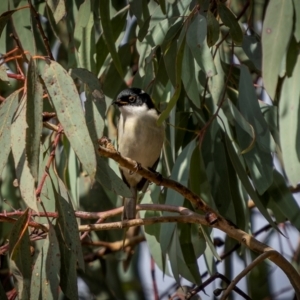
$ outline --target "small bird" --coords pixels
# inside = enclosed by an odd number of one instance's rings
[[[117,128],[118,128],[118,150],[122,156],[131,158],[146,168],[155,169],[158,163],[165,136],[164,124],[159,126],[156,123],[160,114],[154,105],[149,95],[139,88],[129,88],[122,91],[112,103],[117,105],[121,113]],[[123,220],[135,219],[136,215],[137,192],[141,190],[145,191],[150,183],[140,175],[120,166],[121,175],[123,180],[131,190],[132,194],[132,198],[124,198]]]

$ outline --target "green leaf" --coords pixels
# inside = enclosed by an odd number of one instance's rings
[[[16,118],[12,124],[11,129],[11,144],[14,160],[18,182],[22,198],[29,207],[38,213],[37,203],[35,193],[35,180],[33,177],[29,168],[25,150],[26,146],[26,132],[27,124],[26,120],[27,100],[27,95],[24,95],[19,106],[18,110],[16,114]]]
[[[72,79],[64,69],[57,63],[52,61],[49,65],[45,67],[44,73],[42,75],[48,93],[56,111],[58,118],[71,145],[82,165],[92,178],[94,177],[96,169],[96,160],[94,148],[86,124],[79,96],[74,83]]]
[[[213,47],[211,46],[215,45],[219,38],[220,28],[219,22],[218,22],[213,14],[210,10],[208,10],[207,15],[207,43],[209,47]]]
[[[285,180],[281,174],[278,171],[274,170],[274,180],[272,184],[268,190],[268,194],[270,195],[269,205],[271,204],[270,209],[275,206],[292,224],[294,226],[300,231],[299,207],[299,206],[288,188]]]
[[[2,33],[2,32],[7,23],[10,19],[14,12],[18,11],[18,9],[13,9],[15,10],[10,10],[6,11],[2,14],[0,16],[0,38]]]
[[[262,68],[264,85],[271,99],[274,100],[282,58],[286,53],[292,32],[293,22],[293,7],[292,0],[280,1],[282,0],[273,0],[268,3],[265,19],[263,24],[262,39],[262,48],[263,52],[262,63]]]
[[[267,210],[264,206],[260,199],[253,188],[252,184],[250,182],[246,172],[230,141],[226,133],[225,138],[226,146],[231,162],[241,181],[244,187],[251,198],[261,213],[273,228],[279,231],[275,223],[274,223]]]
[[[46,0],[47,5],[48,5],[51,10],[53,14],[53,16],[57,25],[65,15],[66,13],[65,1],[63,0]]]
[[[245,35],[243,40],[242,47],[246,54],[253,63],[255,67],[259,70],[261,70],[262,66],[262,51],[261,47],[262,47],[260,40],[255,36],[251,35],[252,36]]]
[[[166,19],[160,22],[155,26],[153,28],[149,34],[150,35],[152,39],[152,43],[157,46],[157,45],[161,45],[164,41],[164,39],[169,29],[170,25],[170,20],[168,19]]]
[[[246,66],[240,65],[241,73],[239,84],[239,94],[238,103],[239,109],[248,122],[250,123],[255,133],[256,142],[252,149],[250,149],[244,153],[244,157],[248,166],[254,184],[260,194],[263,194],[271,184],[273,180],[273,175],[272,157],[270,151],[275,148],[274,142],[268,129],[268,126],[261,112],[255,90],[253,86],[251,76]],[[238,139],[241,147],[244,151],[249,145],[249,140],[243,138],[237,129]]]
[[[299,83],[300,77],[300,55],[298,55],[297,61],[293,73],[291,77],[285,77],[283,82],[280,97],[279,116],[280,139],[285,171],[292,185],[295,186],[299,183],[300,177],[300,150],[298,146],[300,142],[300,128],[299,119],[300,87]]]
[[[42,248],[36,261],[34,267],[32,271],[31,288],[31,296],[30,294],[31,299],[47,299],[52,300],[58,299],[59,285],[59,277],[60,267],[61,263],[59,258],[60,254],[59,246],[55,231],[53,225],[49,222],[49,231]]]
[[[96,176],[95,176],[97,180],[102,186],[111,190],[117,194],[118,195],[125,197],[131,197],[132,195],[131,191],[130,190],[120,177],[117,176],[115,172],[111,169],[107,162],[102,157],[98,156],[97,157],[97,169]]]
[[[14,276],[15,280],[16,288],[18,293],[19,299],[30,299],[30,292],[31,270],[31,264],[30,243],[28,231],[28,220],[29,222],[28,213],[28,209],[26,209],[22,216],[15,223],[11,231],[9,239],[10,266],[11,271]]]
[[[177,284],[180,285],[180,273],[179,268],[181,263],[185,263],[179,259],[182,257],[181,249],[180,247],[177,229],[177,227],[174,227],[174,229],[169,238],[170,241],[170,245],[168,253],[169,258],[171,267],[172,273]]]
[[[50,176],[55,193],[55,197],[56,207],[59,215],[55,228],[56,235],[59,242],[59,245],[61,257],[60,284],[62,290],[67,297],[71,299],[78,299],[77,274],[77,260],[79,268],[83,269],[84,265],[81,246],[79,236],[78,226],[72,205],[70,203],[70,199],[67,191],[63,183],[54,173],[51,168]]]
[[[229,33],[231,36],[236,45],[241,45],[243,41],[243,33],[238,21],[237,20],[235,16],[229,8],[224,4],[220,2],[218,2],[218,11],[221,18],[225,26],[229,27]]]
[[[27,100],[26,119],[28,126],[26,130],[26,156],[28,160],[28,165],[30,169],[32,175],[36,182],[38,180],[39,156],[40,144],[40,140],[42,132],[42,123],[43,101],[43,88],[39,76],[39,72],[35,61],[31,58],[28,66],[27,79]]]
[[[205,17],[198,13],[193,19],[187,30],[186,37],[186,41],[191,50],[192,53],[199,66],[205,73],[207,77],[211,77],[215,75],[216,71],[212,56],[208,47],[206,39],[207,29],[207,23]]]
[[[0,68],[0,80],[5,82],[8,83],[9,83],[9,79],[7,75],[7,67],[5,65],[1,65]]]
[[[176,161],[174,166],[172,170],[171,179],[179,182],[183,185],[187,187],[189,179],[189,169],[191,156],[196,145],[196,141],[192,140],[182,151]],[[172,235],[177,225],[172,223],[170,224],[161,224],[160,241],[163,254],[167,252],[170,246]],[[171,205],[182,206],[184,201],[184,197],[172,189],[168,189],[165,203],[166,205],[170,204]],[[166,212],[162,215],[175,215],[172,213],[168,213]]]
[[[294,10],[295,21],[294,26],[294,35],[296,39],[296,40],[299,44],[300,38],[300,4],[298,0],[293,0]]]
[[[2,103],[0,107],[0,142],[1,146],[0,157],[0,174],[2,174],[3,169],[7,162],[11,147],[11,125],[13,117],[17,109],[18,105],[18,101],[21,94],[22,90],[17,90],[8,97]]]
[[[183,54],[182,65],[182,80],[187,96],[192,100],[196,107],[200,107],[200,96],[198,92],[197,82],[196,77],[197,79],[197,76],[195,68],[195,62],[192,54],[190,49],[187,44],[185,44],[184,55]]]
[[[110,11],[109,0],[104,0],[99,2],[100,12],[101,22],[104,36],[107,47],[112,57],[113,62],[121,77],[123,77],[123,72],[121,62],[116,49],[114,40],[113,35],[113,30],[110,17]]]

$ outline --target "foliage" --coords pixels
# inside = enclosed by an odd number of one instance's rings
[[[300,2],[296,0],[275,0],[262,2],[246,0],[131,0],[127,1],[107,0],[50,0],[46,1],[4,0],[0,2],[0,102],[0,124],[1,224],[0,234],[1,272],[0,298],[39,299],[78,298],[78,277],[83,279],[97,299],[117,298],[124,299],[127,292],[134,291],[136,299],[146,298],[137,271],[137,259],[132,262],[130,281],[125,285],[124,272],[117,269],[121,261],[129,262],[131,247],[146,239],[152,256],[159,268],[174,277],[178,287],[184,277],[195,290],[183,292],[187,299],[219,277],[229,284],[233,277],[230,263],[235,249],[244,265],[251,255],[247,294],[259,300],[272,294],[270,278],[266,278],[271,266],[264,261],[258,265],[254,251],[258,248],[237,238],[239,231],[250,235],[254,230],[253,205],[268,223],[269,238],[288,226],[300,231],[299,207],[293,194],[299,190],[300,166],[299,140],[300,136],[299,108],[300,98]],[[203,219],[203,211],[191,204],[189,197],[172,189],[151,185],[151,192],[141,196],[141,203],[149,206],[139,214],[150,222],[137,234],[129,235],[122,250],[123,229],[117,229],[120,211],[113,208],[121,205],[120,196],[128,196],[130,192],[119,176],[117,162],[98,155],[98,139],[105,135],[115,141],[117,112],[109,105],[119,92],[128,86],[140,87],[150,94],[161,113],[158,123],[166,123],[166,140],[158,170],[164,176],[180,183],[196,195],[212,212],[216,211],[218,221],[204,226],[190,220],[182,222],[168,206],[184,207]],[[229,234],[220,244],[224,244],[225,276],[216,273],[218,255],[212,227],[220,228]],[[200,256],[204,257],[210,279],[201,285],[204,274],[197,261]],[[294,251],[293,265],[299,272],[299,251]],[[82,225],[100,223],[97,231]],[[263,288],[258,291],[255,282],[264,282]],[[294,288],[293,274],[286,272]],[[171,216],[178,222],[164,223]],[[291,265],[286,261],[280,268]],[[222,228],[224,219],[230,221]]]

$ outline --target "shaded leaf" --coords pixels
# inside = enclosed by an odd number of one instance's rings
[[[19,299],[30,299],[30,292],[31,270],[31,264],[30,243],[28,231],[28,221],[29,223],[28,209],[26,209],[22,216],[15,223],[11,231],[9,241],[10,264],[10,268],[13,275],[14,275],[16,287],[18,293]]]
[[[282,0],[273,0],[268,3],[265,19],[263,24],[262,37],[262,48],[263,52],[262,63],[262,68],[264,85],[271,99],[275,100],[275,94],[282,58],[286,52],[292,32],[293,20],[293,7],[292,0],[280,1]]]
[[[42,123],[43,101],[43,88],[39,78],[39,72],[35,61],[31,58],[28,66],[27,79],[27,100],[26,117],[26,121],[28,126],[26,130],[26,156],[28,160],[28,165],[30,169],[32,175],[36,182],[38,179],[39,157],[40,144],[40,140],[42,132]]]
[[[0,157],[0,174],[2,174],[3,169],[7,162],[8,156],[10,152],[11,146],[11,125],[13,117],[18,106],[18,101],[22,90],[17,90],[8,97],[2,103],[0,107],[0,142],[1,146]]]
[[[60,253],[58,241],[55,232],[53,225],[49,222],[49,231],[42,248],[36,261],[32,272],[31,287],[31,299],[58,299],[59,285],[60,260]]]
[[[182,151],[176,161],[174,166],[172,170],[171,179],[181,183],[182,185],[187,186],[189,179],[189,163],[194,149],[196,144],[195,140],[192,140]],[[163,254],[167,252],[170,246],[172,236],[177,225],[172,223],[170,224],[161,224],[160,239],[161,246]],[[184,197],[172,189],[168,189],[165,204],[170,205],[182,206],[184,201]],[[164,212],[163,215],[173,215],[172,213]]]
[[[26,141],[25,143],[27,124],[26,120],[27,100],[27,95],[24,95],[19,106],[15,119],[11,127],[11,144],[14,160],[18,182],[22,198],[29,207],[38,213],[37,203],[35,193],[35,181],[28,166],[28,162],[25,151],[26,147]]]
[[[262,47],[260,40],[255,36],[250,35],[252,36],[245,35],[243,41],[242,45],[243,49],[248,57],[253,62],[255,67],[259,70],[261,70],[262,66],[262,51],[261,47]]]
[[[0,38],[2,34],[2,32],[7,23],[10,19],[14,12],[18,11],[18,9],[13,9],[15,10],[10,10],[6,11],[2,14],[0,16]]]
[[[218,2],[218,11],[221,18],[224,24],[229,28],[229,32],[233,40],[237,45],[241,45],[243,40],[243,33],[238,21],[237,20],[235,16],[229,8],[224,4],[220,2]]]
[[[101,21],[104,36],[107,47],[112,57],[115,66],[119,73],[122,78],[123,76],[123,72],[121,62],[119,57],[117,53],[113,37],[113,30],[110,17],[110,9],[109,2],[108,0],[104,0],[99,2]]]
[[[285,170],[292,185],[295,186],[300,182],[300,150],[298,146],[300,142],[300,126],[299,122],[300,102],[300,87],[299,83],[300,77],[300,55],[298,55],[297,63],[294,68],[294,71],[291,77],[285,77],[283,82],[280,96],[279,115],[280,140]]]
[[[295,0],[293,0],[294,10],[295,19],[294,28],[294,35],[296,39],[297,43],[298,42],[300,41],[300,5],[299,1]]]
[[[226,146],[228,153],[229,156],[233,166],[239,177],[244,187],[251,198],[254,202],[256,206],[265,218],[274,229],[278,230],[277,226],[271,218],[267,210],[253,188],[252,184],[250,182],[246,172],[239,158],[234,150],[233,146],[232,145],[226,133],[225,138]]]
[[[209,47],[212,47],[218,41],[219,37],[220,28],[219,23],[216,19],[212,12],[209,10],[208,9],[207,16],[207,43]]]
[[[1,282],[0,283],[0,295],[1,299],[5,300],[9,300],[8,299],[6,295],[5,291]]]
[[[58,118],[62,125],[64,132],[69,140],[72,147],[84,168],[93,179],[96,169],[96,159],[93,144],[89,135],[84,116],[79,96],[74,83],[72,79],[64,69],[57,63],[52,61],[49,65],[45,67],[45,70],[42,76],[51,100],[55,108]]]

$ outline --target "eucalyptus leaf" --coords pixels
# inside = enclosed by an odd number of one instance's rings
[[[84,116],[79,96],[74,83],[72,79],[64,69],[57,63],[52,61],[49,65],[46,66],[43,74],[42,75],[43,80],[55,109],[59,120],[69,141],[77,156],[85,169],[93,179],[96,169],[96,159],[93,144],[89,135]]]

